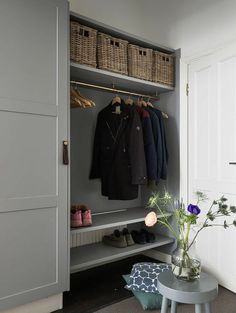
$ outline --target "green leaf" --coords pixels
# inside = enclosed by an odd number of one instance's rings
[[[226,221],[225,219],[224,224],[225,225],[223,225],[226,230],[229,226]]]
[[[200,191],[196,191],[195,194],[198,200],[198,202],[203,202],[207,200],[208,199],[207,195]]]
[[[235,221],[234,219],[233,224],[236,228],[236,220]]]
[[[210,221],[214,221],[215,219],[214,215],[212,214],[214,213],[209,212],[207,213],[207,217]]]
[[[225,216],[229,216],[230,214],[225,206],[226,205],[220,205],[219,208],[220,209],[216,212],[219,213]]]
[[[221,200],[219,201],[226,202],[228,199],[223,196],[219,199]]]
[[[232,213],[236,213],[236,206],[230,206],[230,210]]]

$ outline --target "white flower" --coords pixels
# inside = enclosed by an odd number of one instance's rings
[[[145,218],[145,225],[149,227],[150,227],[154,226],[157,222],[157,216],[155,212],[153,211],[150,212],[150,214],[149,212]]]

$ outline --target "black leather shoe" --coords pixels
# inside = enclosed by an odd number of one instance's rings
[[[153,233],[149,232],[145,229],[141,229],[140,233],[144,235],[146,239],[146,242],[151,243],[155,242],[155,235]]]
[[[137,231],[135,230],[134,229],[131,233],[133,239],[135,243],[139,244],[143,244],[147,243],[145,234]]]

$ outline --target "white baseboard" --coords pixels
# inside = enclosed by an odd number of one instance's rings
[[[29,303],[9,310],[1,311],[1,313],[50,313],[63,308],[63,301],[62,294],[58,294],[47,298]]]
[[[165,263],[171,263],[171,255],[165,253],[152,249],[146,251],[142,254],[155,259]]]

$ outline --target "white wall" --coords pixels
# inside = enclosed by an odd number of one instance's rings
[[[70,10],[75,12],[89,17],[112,26],[128,32],[134,34],[140,34],[141,32],[142,23],[140,21],[140,7],[139,0],[69,0],[70,4]]]
[[[176,48],[181,47],[182,51],[185,56],[189,56],[218,46],[226,42],[236,39],[236,21],[235,17],[236,9],[236,0],[175,0],[149,0],[147,5],[147,1],[141,0],[142,4],[142,9],[143,15],[149,17],[144,25],[144,31],[146,35],[154,38],[164,44]]]
[[[161,44],[175,48],[181,47],[184,56],[191,56],[202,51],[210,49],[236,39],[236,21],[235,17],[236,9],[236,0],[136,0],[70,0],[71,6],[71,10],[90,17],[140,36],[150,39]]]

